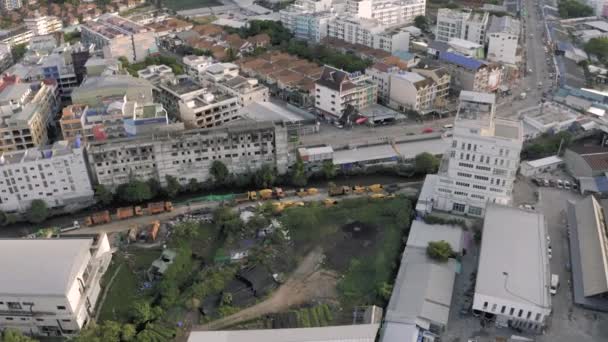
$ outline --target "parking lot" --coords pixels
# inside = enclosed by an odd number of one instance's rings
[[[560,281],[560,287],[556,295],[552,297],[553,314],[545,333],[539,336],[527,336],[541,342],[593,342],[608,341],[608,314],[587,310],[573,305],[570,285],[569,256],[565,212],[567,201],[578,201],[583,197],[575,191],[548,187],[538,187],[534,185],[527,179],[520,177],[516,183],[514,191],[514,205],[530,204],[544,214],[551,243],[552,251],[552,257],[550,263],[551,273],[559,275]],[[479,246],[475,246],[462,260],[462,273],[457,277],[453,297],[448,329],[442,336],[442,341],[455,342],[463,342],[470,338],[477,337],[507,337],[515,334],[520,336],[525,335],[506,328],[497,328],[492,324],[482,326],[479,319],[469,314],[460,313],[472,283],[470,274],[476,270],[478,261]]]

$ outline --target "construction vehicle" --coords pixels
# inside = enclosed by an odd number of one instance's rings
[[[151,202],[153,203],[148,203],[147,210],[149,215],[152,215],[161,213],[166,211],[169,212],[173,210],[173,207],[171,202]]]
[[[385,194],[379,193],[375,193],[370,195],[370,198],[375,199],[383,199],[387,197]]]
[[[337,186],[333,185],[335,186],[330,186],[328,192],[330,196],[334,196],[347,195],[351,193],[351,188],[348,186]]]
[[[380,184],[374,184],[369,186],[368,187],[368,191],[371,192],[375,193],[379,193],[383,191],[383,186]]]
[[[273,211],[274,213],[278,213],[282,212],[285,208],[282,202],[273,202],[272,205]]]
[[[361,194],[366,192],[366,191],[365,187],[359,186],[353,186],[353,193],[357,194]]]
[[[237,202],[235,203],[240,203],[248,201],[256,201],[257,199],[257,193],[254,191],[249,191],[245,193],[241,195],[240,195],[234,199]]]
[[[85,225],[87,226],[91,226],[95,225],[108,223],[112,221],[111,220],[110,212],[106,210],[107,211],[98,212],[86,217],[85,218]]]
[[[299,207],[304,207],[305,205],[305,203],[301,201],[296,201],[295,203],[294,201],[294,206]]]
[[[285,197],[285,193],[283,192],[282,188],[276,187],[274,189],[274,194],[277,199],[279,199]]]
[[[132,206],[128,207],[122,207],[117,209],[116,213],[117,219],[121,220],[124,219],[130,218],[134,216],[142,216],[143,212],[140,206]]]
[[[259,191],[260,199],[262,200],[266,200],[271,199],[273,195],[273,191],[270,189],[263,189]]]
[[[309,189],[300,188],[297,192],[296,190],[296,195],[298,195],[300,197],[312,196],[318,194],[318,189],[316,188],[307,188]]]
[[[323,203],[325,207],[332,207],[338,203],[338,201],[333,199],[328,198],[324,200]]]
[[[156,241],[157,236],[160,229],[160,221],[158,220],[154,220],[156,221],[153,221],[151,226],[148,229],[148,242],[151,242]]]

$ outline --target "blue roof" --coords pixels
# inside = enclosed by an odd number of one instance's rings
[[[401,59],[401,60],[408,61],[414,59],[416,56],[414,54],[407,51],[402,50],[398,50],[394,52],[393,51],[393,55]]]
[[[574,47],[570,42],[558,41],[556,42],[557,50],[564,51],[571,51],[575,48]]]
[[[608,192],[608,178],[607,178],[604,176],[597,176],[599,177],[594,177],[594,179],[598,192]]]
[[[455,64],[467,69],[472,70],[477,70],[486,64],[482,61],[457,54],[449,52],[440,52],[439,56],[439,60],[445,61],[449,63]]]

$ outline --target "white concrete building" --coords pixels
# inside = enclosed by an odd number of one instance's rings
[[[412,22],[416,16],[425,15],[426,0],[346,0],[346,11],[348,16],[353,17],[372,20],[383,26],[393,26]]]
[[[14,45],[28,44],[34,35],[32,31],[28,29],[24,26],[21,26],[12,30],[0,31],[0,43],[8,44],[12,47],[16,46]]]
[[[564,164],[563,160],[557,156],[549,156],[541,159],[526,161],[522,162],[520,168],[520,174],[526,177],[531,177],[539,174],[553,171],[560,167]]]
[[[280,20],[283,25],[294,34],[297,39],[312,41],[316,43],[320,43],[322,39],[327,36],[328,25],[330,20],[336,17],[344,5],[341,3],[334,4],[333,0],[321,0],[317,1],[311,0],[297,0],[291,5],[279,12]]]
[[[239,102],[238,97],[221,89],[214,85],[203,86],[186,77],[179,77],[173,81],[163,82],[159,83],[155,92],[155,97],[164,107],[171,118],[178,119],[184,123],[187,128],[206,128],[218,126],[235,120],[239,118],[238,114]]]
[[[189,75],[194,79],[200,81],[202,80],[202,76],[208,67],[213,64],[213,58],[209,56],[203,56],[189,55],[183,57],[182,61],[185,66],[185,72]]]
[[[255,171],[265,164],[275,167],[279,174],[287,172],[287,131],[285,127],[268,122],[249,122],[241,124],[235,124],[209,129],[195,129],[154,136],[145,136],[128,139],[118,139],[91,143],[87,150],[91,172],[96,182],[112,188],[127,182],[133,177],[143,180],[154,179],[166,186],[166,175],[174,176],[180,183],[185,185],[193,178],[203,182],[210,178],[209,170],[213,161],[218,160],[224,163],[230,172],[237,175]]]
[[[83,149],[79,143],[69,145],[67,141],[59,141],[49,148],[33,148],[22,151],[6,152],[0,156],[0,172],[3,176],[0,182],[0,209],[4,212],[24,212],[29,208],[32,200],[39,199],[44,200],[49,208],[69,209],[80,208],[93,203],[93,191],[89,177]]]
[[[54,16],[37,16],[32,18],[25,18],[24,21],[27,28],[32,31],[34,36],[46,35],[52,33],[59,31],[63,28],[63,24],[61,20]]]
[[[0,239],[0,271],[3,275],[0,285],[0,311],[2,315],[0,322],[0,330],[7,328],[16,329],[26,334],[45,336],[74,336],[93,318],[98,298],[101,291],[100,281],[108,267],[112,256],[109,242],[105,233],[94,237],[84,237],[40,239]]]
[[[380,103],[384,104],[388,104],[390,99],[391,83],[391,76],[400,72],[402,70],[397,66],[389,65],[385,63],[381,62],[376,62],[370,67],[366,69],[365,74],[371,77],[372,82],[376,83],[378,86],[378,99]]]
[[[487,59],[491,61],[512,64],[517,64],[521,58],[518,53],[519,43],[519,38],[521,30],[519,21],[509,16],[498,17],[492,16],[491,23],[487,31],[487,38],[488,48]]]
[[[409,51],[410,34],[407,30],[391,29],[387,26],[380,25],[374,20],[341,16],[329,22],[328,31],[328,37],[339,39],[352,44],[360,44],[371,48],[383,50],[392,53],[399,51]]]
[[[19,9],[22,7],[22,0],[0,0],[0,9],[6,12],[6,11],[10,11],[14,10]]]
[[[215,63],[208,66],[201,75],[202,79],[207,81],[218,82],[224,80],[228,78],[233,78],[239,76],[239,68],[236,64],[232,63]]]
[[[170,67],[165,65],[150,65],[143,69],[137,71],[138,77],[145,79],[155,84],[164,81],[171,81],[175,79],[175,75]]]
[[[261,102],[267,102],[269,99],[269,88],[259,83],[258,79],[252,78],[248,78],[236,75],[238,76],[228,77],[223,79],[215,83],[216,86],[227,93],[237,97],[239,105],[243,107],[247,106],[252,103]]]
[[[496,315],[496,326],[509,327],[540,333],[548,322],[551,313],[550,278],[549,258],[547,252],[546,223],[543,215],[537,212],[492,204],[488,205],[484,222],[478,270],[472,309]]]
[[[336,69],[325,65],[322,75],[315,83],[315,107],[322,113],[334,119],[340,118],[348,105],[352,105],[355,110],[363,109],[377,102],[377,93],[378,85],[372,82],[370,76],[358,74],[350,74],[342,70]]]
[[[434,38],[438,41],[447,43],[453,38],[458,38],[480,44],[485,44],[486,31],[489,20],[489,14],[486,12],[481,13],[468,10],[454,10],[446,8],[442,8],[438,10],[437,21],[437,26]]]
[[[439,172],[435,190],[432,196],[432,207],[436,209],[475,216],[483,216],[487,203],[511,204],[513,185],[519,164],[519,158],[523,140],[523,130],[521,122],[511,121],[495,118],[495,95],[491,94],[462,91],[460,95],[460,103],[454,125],[452,146],[444,155]]]
[[[104,14],[94,20],[88,21],[80,25],[81,29],[81,42],[86,45],[93,44],[103,50],[104,58],[114,58],[125,57],[130,62],[139,62],[143,60],[152,53],[157,52],[156,38],[153,30],[129,20],[113,14]]]
[[[448,73],[444,71],[440,76],[442,79],[440,83],[434,81],[431,77],[427,77],[416,72],[402,72],[390,75],[390,92],[389,107],[402,111],[411,110],[423,113],[427,112],[435,108],[436,103],[441,104],[447,97],[449,89],[449,81],[450,77]]]

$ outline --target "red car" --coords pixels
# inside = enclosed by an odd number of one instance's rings
[[[435,131],[431,128],[424,128],[422,131],[422,133],[432,133]]]

